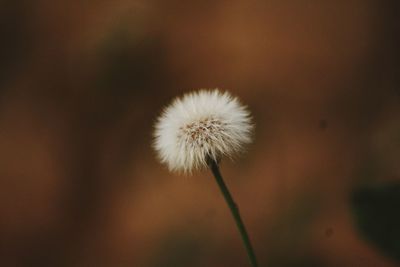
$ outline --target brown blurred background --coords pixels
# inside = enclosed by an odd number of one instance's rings
[[[360,185],[400,181],[400,45],[399,1],[360,0],[338,1],[220,0],[216,1],[104,0],[91,1],[1,0],[0,8],[0,266],[169,267],[246,267],[247,259],[234,223],[210,173],[202,172],[190,177],[171,174],[156,161],[151,146],[152,125],[163,106],[178,94],[197,88],[223,88],[240,97],[252,110],[257,127],[254,143],[243,157],[235,162],[224,161],[221,167],[228,184],[239,205],[262,266],[325,266],[330,267],[399,266],[392,257],[388,257],[358,231],[350,203],[352,191]]]

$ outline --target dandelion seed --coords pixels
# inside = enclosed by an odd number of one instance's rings
[[[238,100],[227,92],[223,93],[216,89],[211,91],[205,90],[189,93],[180,98],[175,99],[171,105],[167,106],[155,125],[154,142],[154,147],[157,152],[161,162],[165,163],[171,171],[177,171],[190,172],[196,169],[200,169],[207,166],[207,161],[211,159],[218,162],[221,157],[226,156],[230,158],[234,157],[237,153],[243,150],[244,145],[251,142],[251,136],[253,128],[249,111]]]

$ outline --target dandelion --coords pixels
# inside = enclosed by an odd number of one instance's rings
[[[155,131],[155,140],[154,145],[155,149],[158,153],[160,160],[168,166],[171,171],[176,171],[191,172],[196,169],[207,167],[209,160],[219,161],[223,155],[231,158],[243,150],[243,146],[251,141],[251,134],[253,127],[250,117],[250,113],[244,106],[239,103],[238,99],[233,97],[228,93],[222,93],[217,90],[210,91],[200,90],[200,91],[187,94],[180,98],[175,99],[171,105],[166,108],[156,124]]]
[[[214,90],[203,90],[186,94],[180,98],[176,98],[170,105],[166,107],[156,123],[154,135],[154,147],[161,162],[167,165],[170,171],[175,171],[187,173],[208,167],[212,172],[233,216],[245,246],[251,265],[257,267],[257,261],[249,238],[237,206],[232,197],[220,173],[218,164],[222,157],[232,158],[244,149],[245,145],[251,142],[253,127],[250,114],[246,107],[241,104],[238,99],[232,96],[228,92],[223,93],[216,89]]]

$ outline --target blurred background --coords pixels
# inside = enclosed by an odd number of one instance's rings
[[[0,266],[165,267],[248,267],[245,252],[230,214],[210,173],[205,171],[190,177],[172,174],[156,160],[151,147],[153,123],[163,107],[174,97],[190,90],[202,88],[221,88],[239,96],[253,113],[256,126],[255,140],[244,156],[234,162],[222,161],[221,170],[238,204],[262,266],[316,266],[337,267],[400,266],[400,39],[400,6],[398,1],[360,0],[339,1],[219,0],[186,1],[134,0],[94,1],[0,0]]]

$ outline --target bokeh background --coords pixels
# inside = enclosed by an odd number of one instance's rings
[[[221,88],[239,96],[252,110],[256,127],[255,139],[245,155],[234,162],[223,161],[221,169],[238,204],[253,241],[261,266],[391,267],[399,266],[400,254],[400,185],[400,6],[397,1],[361,0],[338,1],[220,0],[215,1],[151,0],[93,0],[87,1],[1,0],[0,8],[0,266],[165,267],[248,267],[246,256],[232,218],[210,173],[202,172],[189,177],[170,173],[157,161],[151,147],[153,122],[164,106],[177,95],[198,88]]]

